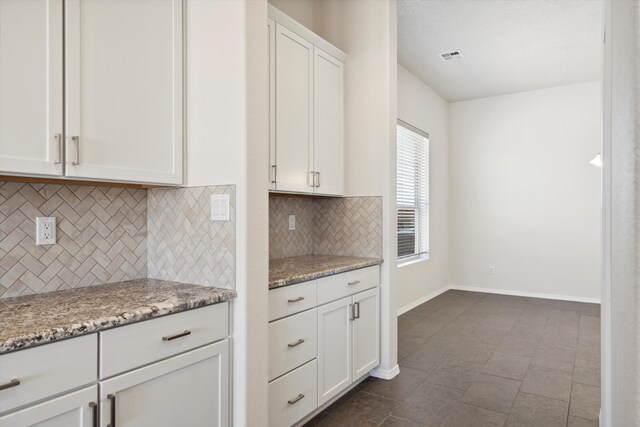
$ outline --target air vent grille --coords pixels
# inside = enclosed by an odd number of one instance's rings
[[[449,52],[440,55],[443,60],[446,61],[450,61],[460,59],[464,57],[464,55],[458,50]]]

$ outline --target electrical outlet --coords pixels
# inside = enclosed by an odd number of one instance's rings
[[[213,221],[230,221],[230,199],[229,194],[212,194],[210,201],[210,219]]]
[[[50,245],[56,243],[56,217],[36,217],[36,245]]]
[[[296,219],[295,215],[289,215],[289,231],[294,231],[296,228]]]
[[[488,274],[491,276],[495,275],[495,267],[493,266],[489,266],[488,270]]]

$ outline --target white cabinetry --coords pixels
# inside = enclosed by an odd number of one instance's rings
[[[59,176],[63,173],[62,157],[63,107],[63,0],[1,0],[0,8],[0,174],[31,174]]]
[[[281,288],[274,289],[269,292],[269,381],[269,427],[288,427],[303,419],[318,408],[330,402],[355,382],[359,380],[379,364],[380,329],[379,304],[379,292],[380,270],[378,266],[373,266]]]
[[[270,53],[270,121],[271,125],[270,140],[270,165],[271,169],[270,190],[286,192],[343,195],[343,64],[346,59],[345,54],[273,7],[269,5]]]
[[[181,184],[183,180],[183,0],[122,1],[118,0],[65,0],[54,0],[1,0],[0,5],[0,154],[0,174],[55,176],[83,179],[168,184]],[[63,134],[63,110],[66,122]],[[63,35],[65,47],[63,60]]]

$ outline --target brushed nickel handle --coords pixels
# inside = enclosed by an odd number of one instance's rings
[[[108,394],[106,398],[110,400],[111,404],[110,419],[110,423],[106,425],[108,426],[106,427],[116,427],[116,398],[115,394]]]
[[[9,383],[1,384],[0,387],[0,391],[15,387],[21,384],[21,381],[18,379],[13,379],[8,382]]]
[[[191,331],[187,330],[184,331],[184,332],[174,335],[170,336],[166,336],[162,337],[162,340],[165,341],[170,341],[183,337],[190,335],[191,335]]]
[[[288,344],[288,347],[291,348],[295,347],[305,342],[305,340],[303,339],[298,339],[296,342]]]
[[[316,176],[315,171],[311,171],[309,172],[311,176],[311,181],[310,185],[311,187],[315,187],[315,182]]]
[[[354,321],[355,319],[355,305],[353,304],[349,304],[349,316],[350,316],[349,320]]]
[[[305,395],[303,394],[298,394],[298,396],[296,398],[289,400],[288,401],[289,404],[292,405],[296,403],[305,397]]]
[[[348,286],[354,286],[359,284],[362,282],[359,280],[354,280],[356,281],[348,282]]]
[[[357,302],[355,303],[354,304],[354,319],[359,319],[360,317],[360,304],[361,303]]]
[[[317,180],[316,187],[320,187],[320,172],[316,172],[317,178]]]
[[[277,165],[272,165],[272,169],[273,177],[271,181],[271,183],[277,183]]]
[[[79,136],[71,136],[73,144],[74,142],[75,154],[75,161],[72,161],[72,165],[79,165],[79,153],[80,147],[79,149],[80,141]]]
[[[290,303],[293,303],[301,301],[305,299],[305,297],[301,296],[298,297],[293,299],[288,299],[289,304]]]
[[[57,154],[56,158],[53,163],[56,164],[60,164],[62,161],[62,134],[58,133],[56,133],[55,135],[54,133],[54,138],[56,145]]]
[[[98,419],[98,406],[96,402],[91,402],[90,401],[89,406],[92,410],[93,425],[94,427],[98,427],[99,426]]]

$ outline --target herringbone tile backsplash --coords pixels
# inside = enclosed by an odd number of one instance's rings
[[[312,254],[327,254],[382,258],[382,197],[310,198],[291,196],[271,195],[270,200],[270,259]],[[288,216],[296,214],[296,230],[288,231]]]
[[[0,298],[72,288],[146,277],[147,273],[147,205],[146,190],[108,187],[0,182]],[[35,246],[35,219],[39,216],[54,216],[57,221],[57,245]]]
[[[215,186],[213,187],[171,188],[149,189],[148,194],[148,263],[149,277],[208,286],[235,288],[235,186]],[[222,194],[230,194],[230,220],[222,222],[210,220],[210,198],[213,193]]]

